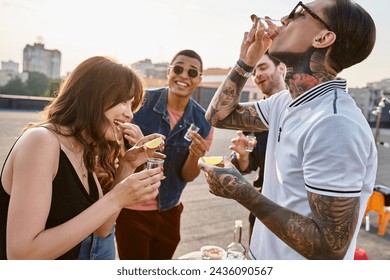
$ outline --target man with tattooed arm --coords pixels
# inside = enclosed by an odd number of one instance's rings
[[[251,240],[249,256],[254,259],[353,259],[357,237],[368,198],[372,192],[375,181],[377,165],[377,150],[371,130],[365,118],[353,100],[346,92],[346,81],[336,77],[341,71],[366,59],[373,49],[376,37],[375,25],[370,15],[359,5],[348,0],[318,0],[305,5],[300,1],[290,14],[281,19],[283,26],[277,27],[268,20],[268,29],[253,15],[253,25],[249,32],[245,33],[240,52],[239,60],[215,94],[206,113],[207,120],[215,127],[251,131],[269,131],[264,180],[262,193],[257,192],[225,156],[224,167],[209,166],[201,158],[198,163],[205,173],[211,192],[216,195],[236,200],[257,217]],[[241,92],[257,61],[268,50],[271,55],[287,64],[286,81],[290,89],[255,103],[239,103]]]

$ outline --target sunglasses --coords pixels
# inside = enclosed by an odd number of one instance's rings
[[[197,70],[191,68],[187,70],[188,75],[190,78],[194,78],[199,77],[197,76],[202,74]],[[170,66],[173,70],[175,74],[179,75],[183,73],[185,68],[179,65],[174,65],[176,66]]]
[[[323,24],[329,31],[332,31],[328,24],[323,20],[312,10],[302,3],[302,1],[300,1],[295,7],[289,15],[287,19],[289,20],[293,20],[296,19],[297,16],[301,14],[305,11],[316,20]],[[302,9],[299,9],[300,8]]]

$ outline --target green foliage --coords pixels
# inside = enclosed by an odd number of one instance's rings
[[[29,90],[31,94],[29,95],[38,96],[44,96],[44,94],[48,87],[49,83],[49,79],[43,74],[36,72],[29,72],[29,77],[26,83]]]
[[[31,95],[29,89],[28,89],[26,84],[22,82],[20,78],[18,77],[16,77],[16,78],[9,81],[5,86],[1,87],[0,88],[0,93],[4,94],[19,95]]]
[[[0,93],[5,94],[17,95],[38,96],[52,96],[52,89],[57,89],[56,85],[60,86],[59,85],[59,81],[51,81],[43,74],[36,72],[29,72],[29,79],[24,84],[19,77],[11,80],[4,86],[0,88]],[[53,85],[50,83],[54,83]]]
[[[51,80],[49,83],[48,87],[44,94],[45,97],[55,97],[57,95],[59,87],[60,87],[61,81],[62,80]]]

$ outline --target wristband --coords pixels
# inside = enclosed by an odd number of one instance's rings
[[[238,60],[234,68],[234,69],[236,72],[238,74],[243,77],[248,78],[251,76],[253,71],[254,67],[247,66],[245,63],[240,60]]]

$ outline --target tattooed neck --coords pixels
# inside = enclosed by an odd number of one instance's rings
[[[273,53],[272,55],[284,62],[287,65],[286,82],[293,98],[297,97],[308,90],[323,82],[335,79],[335,76],[328,72],[325,66],[325,56],[327,49],[319,49],[311,48],[306,51],[307,52],[294,54],[292,53]]]

